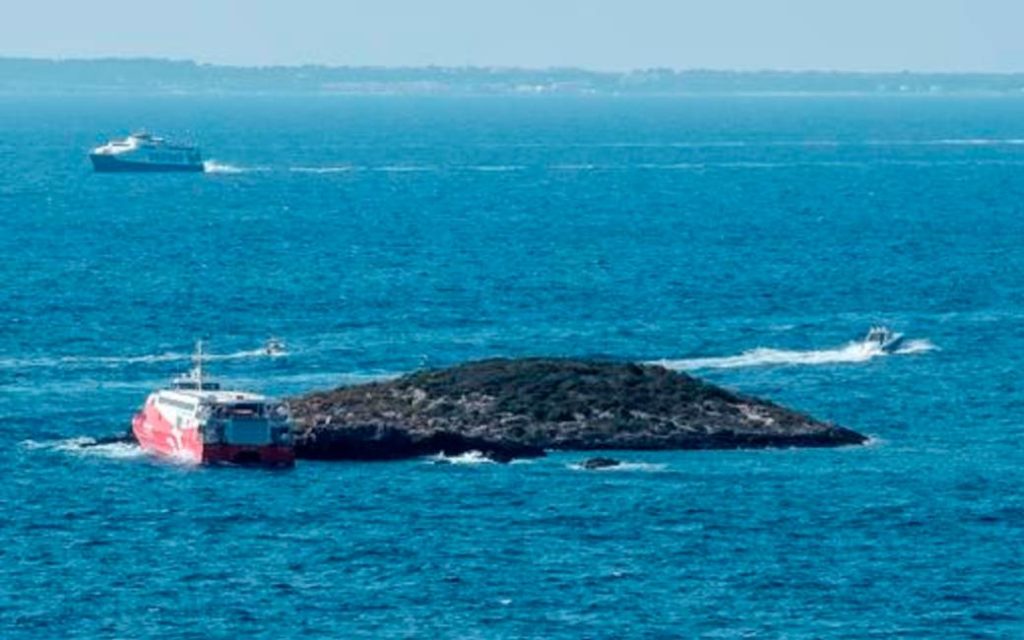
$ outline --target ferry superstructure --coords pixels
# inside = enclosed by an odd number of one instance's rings
[[[133,434],[143,449],[155,455],[193,464],[252,464],[270,466],[292,466],[295,459],[290,418],[287,408],[283,403],[263,395],[244,391],[223,389],[220,383],[204,378],[201,342],[194,360],[195,366],[188,374],[175,378],[168,388],[157,390],[150,394],[141,410],[134,416],[132,424]]]

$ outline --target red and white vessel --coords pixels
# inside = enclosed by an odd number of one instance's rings
[[[203,378],[202,343],[198,344],[193,369],[187,374],[174,379],[170,387],[151,392],[142,409],[133,417],[132,431],[142,448],[157,455],[193,464],[252,464],[270,466],[292,466],[295,459],[289,413],[284,404],[266,396],[249,392],[223,389],[219,383]]]

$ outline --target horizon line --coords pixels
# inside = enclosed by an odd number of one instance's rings
[[[327,69],[426,70],[431,69],[454,70],[490,70],[540,72],[549,71],[574,71],[607,75],[626,75],[636,73],[667,72],[677,74],[696,73],[747,74],[815,74],[865,76],[891,75],[896,76],[990,76],[1007,77],[1024,75],[1024,71],[946,70],[846,70],[822,68],[787,68],[775,67],[753,68],[698,67],[649,66],[617,70],[571,65],[525,66],[499,64],[491,65],[472,64],[452,65],[426,64],[393,65],[385,64],[341,64],[318,62],[261,64],[246,64],[204,61],[193,58],[180,58],[153,56],[120,56],[114,55],[59,57],[48,57],[24,55],[0,55],[0,62],[93,63],[105,62],[190,64],[199,67],[258,70],[281,69],[305,69],[310,68]]]

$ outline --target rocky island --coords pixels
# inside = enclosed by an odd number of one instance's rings
[[[289,400],[296,423],[296,451],[300,458],[330,460],[385,460],[436,454],[457,455],[476,450],[497,461],[544,455],[545,450],[626,450],[725,449],[783,447],[827,447],[862,444],[867,440],[863,435],[756,398],[741,395],[660,366],[589,360],[531,358],[485,360],[444,369],[418,372],[392,380],[311,393]]]

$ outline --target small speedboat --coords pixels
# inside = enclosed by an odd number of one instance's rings
[[[905,341],[905,336],[901,333],[897,333],[884,326],[873,326],[868,332],[864,339],[864,343],[875,346],[882,351],[886,353],[891,353],[899,349]]]
[[[264,345],[264,352],[267,356],[272,357],[282,356],[286,354],[285,346],[282,340],[275,338],[269,338]]]

